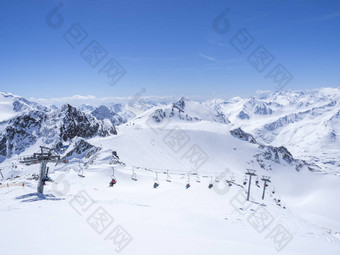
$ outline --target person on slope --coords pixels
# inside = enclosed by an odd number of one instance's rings
[[[116,181],[113,177],[111,181],[109,184],[110,187],[113,187],[116,183]]]

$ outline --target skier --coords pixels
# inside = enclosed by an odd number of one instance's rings
[[[110,187],[113,187],[116,183],[116,181],[113,177],[110,183],[109,182]]]
[[[42,184],[45,185],[46,185],[46,181],[50,181],[51,179],[47,176],[45,176],[42,180]]]
[[[190,188],[190,184],[189,183],[186,185],[186,189],[189,189]]]
[[[213,184],[211,182],[208,186],[209,189],[213,188]]]
[[[153,188],[157,188],[159,185],[156,181],[153,186]]]

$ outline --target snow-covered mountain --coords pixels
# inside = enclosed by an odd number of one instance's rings
[[[64,247],[71,247],[73,253],[89,254],[93,253],[112,254],[112,246],[103,235],[98,235],[98,224],[91,224],[92,217],[97,209],[110,213],[116,225],[123,226],[133,239],[124,251],[128,254],[140,254],[141,250],[154,254],[178,254],[178,250],[187,254],[219,254],[227,248],[233,254],[275,254],[282,249],[281,254],[337,254],[340,249],[340,208],[336,202],[340,188],[337,168],[339,157],[339,89],[322,89],[310,91],[283,91],[279,93],[263,93],[256,97],[247,98],[217,99],[201,102],[183,97],[169,103],[139,99],[132,103],[112,102],[105,104],[42,106],[28,101],[27,107],[15,107],[17,101],[26,102],[13,95],[2,98],[1,112],[4,120],[0,123],[1,182],[0,225],[4,228],[0,237],[14,254],[32,254],[36,251],[35,238],[30,231],[18,231],[14,242],[7,233],[23,226],[42,232],[51,229],[49,235],[41,236],[41,241],[49,247],[49,252],[56,255],[65,252]],[[18,157],[32,154],[38,151],[40,144],[54,149],[64,159],[56,164],[49,164],[49,176],[55,182],[46,184],[44,197],[35,195],[38,166],[19,164]],[[273,221],[264,229],[259,231],[253,215],[263,211]],[[269,234],[276,232],[278,225],[288,232],[288,244],[283,245]],[[249,179],[245,174],[247,169],[255,169],[256,173],[252,180],[250,201],[245,200]],[[73,236],[82,236],[81,245],[70,245]],[[262,176],[272,177],[265,192]],[[111,178],[116,178],[117,183],[111,190],[107,186]],[[92,210],[86,211],[81,205],[93,204]],[[65,238],[68,229],[72,229],[72,236]],[[27,221],[26,215],[33,215],[34,220]],[[154,243],[157,250],[148,251]],[[154,182],[159,182],[160,187],[154,188]],[[85,191],[85,200],[80,199]],[[106,236],[112,230],[109,226]],[[170,247],[166,241],[171,239]],[[18,246],[17,242],[26,244]]]
[[[76,137],[89,138],[98,136],[103,137],[117,134],[116,130],[113,124],[106,120],[99,120],[90,114],[87,114],[72,106],[67,104],[54,111],[49,110],[45,111],[45,108],[28,110],[24,110],[13,118],[0,122],[0,162],[15,155],[19,155],[23,153],[32,146],[39,144],[58,149],[64,144],[69,144],[72,139]]]
[[[302,91],[260,92],[257,97],[245,98],[236,97],[228,100],[216,99],[200,102],[183,97],[170,104],[168,100],[152,100],[152,97],[125,100],[121,99],[119,103],[113,102],[108,102],[104,105],[96,105],[82,104],[76,108],[69,105],[57,106],[44,106],[39,104],[11,94],[1,93],[0,97],[1,116],[0,131],[0,153],[3,158],[22,153],[26,149],[39,140],[44,144],[52,146],[72,139],[76,136],[87,138],[98,136],[105,136],[116,133],[115,127],[128,123],[134,120],[145,119],[157,122],[172,120],[180,120],[188,122],[197,122],[206,121],[229,125],[234,129],[240,128],[245,132],[251,134],[261,146],[284,147],[293,157],[314,166],[313,169],[329,171],[335,171],[340,164],[339,118],[340,114],[340,90],[336,88],[324,88],[316,90]]]
[[[6,93],[0,92],[0,122],[8,120],[20,114],[21,113],[37,110],[38,111],[43,111],[47,112],[49,111],[48,107],[38,104],[32,101],[30,101],[24,98],[14,95],[10,93]]]
[[[247,99],[235,98],[225,101],[219,101],[213,100],[208,102],[209,105],[217,105],[221,107],[224,113],[236,127],[240,127],[247,132],[251,133],[259,141],[266,144],[276,146],[284,146],[295,156],[301,159],[310,160],[319,165],[321,168],[329,170],[336,169],[340,164],[340,141],[339,137],[340,133],[339,125],[340,97],[340,89],[334,88],[324,88],[322,89],[307,91],[282,91],[278,93],[263,93],[258,96]]]
[[[156,107],[156,111],[153,107],[150,112],[152,112],[151,117],[154,121],[159,122],[167,118],[172,118],[189,121],[200,121],[204,120],[226,124],[230,123],[226,116],[222,113],[220,108],[217,106],[213,108],[209,107],[205,104],[200,103],[196,102],[184,97],[182,97],[172,104],[165,106],[166,107],[160,106]],[[146,114],[149,114],[149,110]]]

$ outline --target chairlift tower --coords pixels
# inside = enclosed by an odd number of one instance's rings
[[[267,182],[271,183],[270,178],[269,176],[262,176],[262,179],[260,180],[264,181],[264,185],[263,189],[262,200],[264,200],[266,187],[267,186]]]
[[[19,159],[19,162],[28,165],[40,163],[41,164],[40,171],[39,181],[38,183],[37,192],[43,194],[44,184],[44,183],[43,179],[46,177],[47,173],[47,168],[46,170],[47,163],[52,162],[59,162],[60,160],[60,156],[58,155],[53,155],[52,153],[52,149],[46,147],[40,146],[40,150],[42,150],[38,153],[34,153],[32,156],[28,157],[24,157]]]
[[[251,169],[247,169],[247,171],[246,175],[249,175],[249,179],[248,190],[247,197],[247,201],[249,201],[250,196],[250,192],[251,182],[252,176],[258,176],[255,174],[256,170]]]

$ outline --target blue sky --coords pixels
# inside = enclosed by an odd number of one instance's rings
[[[274,0],[242,1],[200,0],[151,0],[137,1],[94,0],[90,1],[78,0],[64,1],[57,14],[64,20],[57,28],[51,28],[46,20],[56,22],[58,18],[45,18],[60,1],[38,0],[12,0],[1,2],[0,15],[0,63],[1,91],[9,92],[27,97],[63,97],[77,94],[101,97],[108,96],[133,96],[144,88],[144,95],[175,95],[216,97],[220,95],[231,96],[250,96],[258,90],[275,90],[279,85],[268,75],[278,64],[282,65],[292,78],[283,87],[287,89],[305,89],[329,86],[336,87],[340,86],[339,68],[340,64],[340,1],[290,0],[280,1]],[[107,53],[101,61],[93,68],[80,54],[93,40],[97,41]],[[103,69],[106,63],[113,57],[127,72],[114,86],[109,85],[109,80]],[[266,63],[264,70],[260,72],[248,60],[259,46],[263,46],[268,55],[264,61],[271,59],[270,63]],[[62,35],[70,36],[72,24],[78,24],[88,36],[73,48],[66,41]],[[240,45],[247,49],[239,54],[234,43],[244,39],[239,32],[246,31],[248,45]],[[213,23],[220,14],[222,18],[220,22]]]

